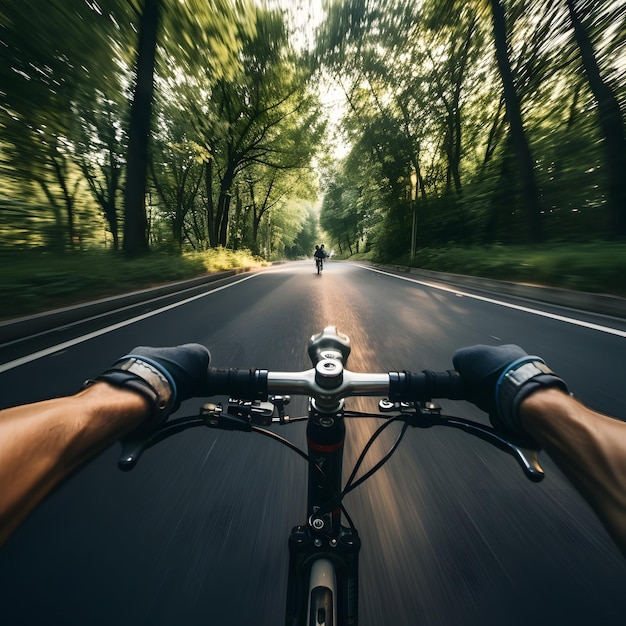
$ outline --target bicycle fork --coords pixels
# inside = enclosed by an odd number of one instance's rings
[[[289,563],[286,618],[287,626],[299,626],[311,623],[327,626],[336,626],[334,619],[341,625],[357,626],[358,620],[358,556],[361,543],[356,529],[342,526],[340,504],[337,497],[341,490],[343,450],[345,435],[345,427],[342,413],[321,413],[311,409],[307,429],[307,441],[309,458],[307,524],[293,527],[289,540]]]

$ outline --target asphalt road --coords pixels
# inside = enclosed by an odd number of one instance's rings
[[[305,464],[299,457],[272,441],[252,434],[191,430],[147,452],[135,470],[125,475],[117,470],[118,447],[111,448],[55,491],[0,551],[0,625],[238,625],[282,623],[287,561],[287,539],[291,526],[302,522],[305,505]],[[329,324],[335,325],[353,341],[348,368],[357,371],[448,369],[454,349],[474,343],[516,343],[544,357],[580,398],[599,410],[625,417],[624,358],[626,322],[445,288],[346,263],[329,262],[320,278],[311,262],[290,264],[208,285],[204,294],[163,311],[146,307],[41,336],[6,347],[0,354],[0,402],[5,406],[71,392],[135,345],[168,345],[196,340],[210,347],[214,366],[308,369],[307,338]],[[360,613],[362,625],[624,625],[626,618],[626,564],[588,508],[545,455],[541,458],[548,477],[539,485],[528,482],[512,458],[457,431],[409,431],[396,455],[377,475],[347,498],[346,505],[362,536]],[[372,421],[348,422],[347,469],[375,427]],[[464,402],[442,402],[445,412],[482,420],[481,412]],[[279,433],[297,443],[304,443],[304,425],[292,424]],[[392,436],[373,449],[373,458],[385,452]],[[372,399],[349,404],[353,408],[373,407]],[[193,412],[200,402],[190,400],[180,411]],[[302,401],[290,406],[291,413],[305,412]]]

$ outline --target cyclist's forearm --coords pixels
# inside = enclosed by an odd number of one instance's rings
[[[532,393],[522,404],[520,414],[524,427],[546,451],[594,509],[621,550],[626,556],[626,423],[595,412],[558,390],[551,388]]]
[[[135,392],[117,389],[105,383],[99,383],[73,396],[50,400],[0,411],[0,546],[56,484],[89,459],[141,423],[148,411],[147,401]]]

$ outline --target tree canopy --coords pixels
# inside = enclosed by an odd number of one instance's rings
[[[327,0],[323,3],[249,0],[72,0],[34,8],[19,0],[5,0],[0,7],[0,146],[0,246],[68,250],[101,245],[137,254],[155,248],[180,250],[216,247],[246,248],[265,256],[308,254],[321,226],[337,248],[346,254],[373,249],[380,258],[398,257],[424,245],[504,243],[626,238],[626,9],[620,0]],[[346,105],[334,108],[322,92],[329,83]],[[333,158],[329,136],[342,137],[344,157]]]
[[[376,189],[368,190],[376,219],[369,213],[357,218],[361,226],[351,228],[352,248],[359,239],[376,247],[380,256],[390,258],[409,251],[413,217],[417,223],[418,246],[448,243],[533,242],[568,239],[583,240],[626,236],[623,221],[626,217],[624,162],[624,114],[626,107],[626,10],[623,3],[588,0],[463,0],[426,0],[422,2],[350,0],[332,3],[318,38],[317,59],[332,74],[345,93],[349,105],[344,127],[351,154],[338,167],[333,192],[323,206],[322,219],[338,244],[346,245],[346,216],[359,213],[352,198],[363,198],[364,182],[376,181]]]
[[[73,0],[34,11],[21,2],[7,0],[0,9],[3,89],[0,94],[3,155],[1,176],[0,241],[4,245],[42,246],[67,249],[103,244],[138,254],[156,245],[174,249],[243,245],[259,251],[260,222],[281,212],[293,215],[288,203],[300,197],[315,202],[316,187],[311,162],[319,149],[324,127],[308,61],[291,43],[286,12],[277,7],[261,6],[249,0],[136,0]],[[284,219],[298,229],[303,221]],[[293,178],[311,183],[293,185]]]

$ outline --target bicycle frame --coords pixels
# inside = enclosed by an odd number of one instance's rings
[[[286,613],[286,624],[290,626],[309,624],[358,624],[358,557],[361,544],[357,529],[341,526],[341,509],[338,502],[332,510],[325,512],[329,502],[333,502],[341,492],[345,425],[342,410],[329,413],[317,411],[311,399],[307,429],[307,444],[309,460],[308,477],[307,524],[294,527],[289,538],[289,562]],[[325,607],[328,603],[328,595],[318,590],[329,588],[315,585],[312,568],[321,561],[328,561],[335,573],[336,595],[331,590],[331,603],[336,613],[331,623],[316,613],[315,602],[321,602]],[[313,615],[317,621],[312,621]]]

